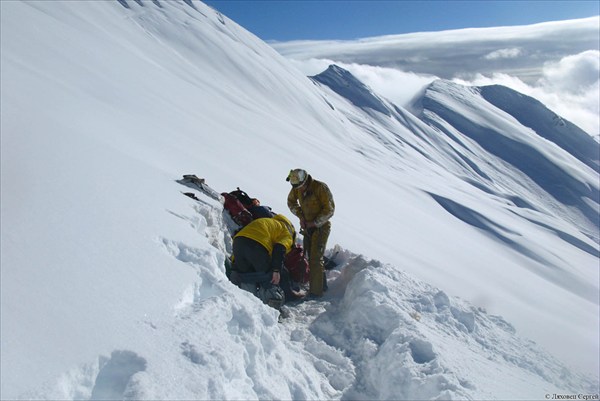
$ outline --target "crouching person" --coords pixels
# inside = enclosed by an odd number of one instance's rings
[[[285,255],[292,249],[294,233],[293,224],[284,215],[277,215],[272,218],[259,218],[252,221],[238,232],[233,238],[233,261],[231,279],[233,283],[259,297],[263,302],[276,309],[280,308],[285,301],[284,293],[280,286],[281,274]]]

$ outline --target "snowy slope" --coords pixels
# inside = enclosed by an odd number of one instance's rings
[[[511,168],[519,170],[536,184],[529,187],[538,187],[543,193],[551,195],[557,207],[569,209],[570,213],[582,216],[572,218],[573,223],[580,226],[593,239],[597,241],[599,192],[598,173],[599,146],[593,139],[570,124],[563,134],[557,137],[564,143],[563,149],[558,149],[545,138],[555,134],[551,123],[557,119],[549,110],[545,110],[546,114],[541,116],[537,111],[540,107],[539,103],[530,98],[523,102],[513,102],[510,108],[504,104],[507,93],[516,98],[517,93],[507,88],[474,88],[470,91],[459,85],[441,81],[437,81],[428,88],[421,102],[424,109],[425,120],[440,124],[443,128],[449,126],[471,139],[488,152],[508,163]],[[520,126],[509,116],[502,115],[489,106],[482,110],[481,97],[491,100],[491,104],[505,106],[517,120],[523,121],[524,125]],[[483,177],[482,184],[492,181]],[[537,130],[526,129],[537,124]],[[567,154],[562,150],[572,150],[573,153]],[[452,136],[452,129],[445,130]],[[439,123],[440,117],[446,124]],[[535,198],[532,193],[527,199]]]
[[[353,105],[361,105],[370,122],[377,120],[385,129],[371,127],[364,119],[359,122],[379,142],[398,156],[389,164],[401,173],[417,165],[422,166],[418,182],[407,183],[430,195],[447,215],[438,217],[444,222],[428,232],[429,238],[406,246],[414,250],[438,233],[436,250],[442,243],[448,254],[466,259],[447,268],[447,260],[432,263],[426,271],[419,269],[428,258],[435,260],[436,255],[424,249],[418,253],[421,263],[413,267],[415,273],[440,286],[459,287],[462,295],[492,310],[497,310],[497,302],[503,303],[502,313],[519,321],[518,327],[556,350],[562,351],[565,358],[573,357],[572,350],[558,345],[566,339],[552,329],[561,324],[556,318],[569,310],[569,323],[590,330],[584,347],[593,346],[594,353],[576,353],[592,366],[597,366],[596,347],[598,288],[598,173],[592,169],[484,99],[481,88],[471,88],[440,80],[431,84],[413,108],[420,110],[420,118],[430,126],[424,127],[409,113],[380,99],[376,107],[365,106],[368,96],[362,86],[351,92],[352,80],[338,68],[331,68],[315,79],[327,83],[334,92],[344,95]],[[530,308],[535,304],[544,304],[533,327],[520,319],[527,316],[514,313],[518,308]],[[539,103],[530,98],[531,118],[540,112]],[[581,139],[572,128],[568,134],[574,147]],[[600,154],[598,145],[588,140],[591,154]],[[552,288],[546,294],[530,290],[540,286]],[[508,246],[508,253],[492,250],[497,245]],[[553,338],[539,336],[541,326],[546,333],[554,332]],[[442,185],[437,177],[430,179],[431,174],[443,177],[447,185]],[[352,120],[357,112],[351,108],[347,113]],[[478,239],[470,238],[474,231],[481,235]],[[334,78],[323,79],[322,75],[338,75]],[[418,236],[421,230],[412,230],[412,236]],[[387,106],[387,113],[376,111]],[[520,299],[514,299],[515,287]],[[455,217],[454,221],[445,220],[450,216]],[[543,111],[548,117],[556,115]],[[417,151],[408,152],[407,146]],[[484,246],[489,240],[491,248]]]
[[[539,398],[554,392],[597,392],[598,276],[597,230],[581,210],[598,206],[592,195],[577,205],[565,205],[524,174],[515,178],[516,169],[498,165],[500,158],[452,126],[464,110],[462,89],[441,91],[446,109],[461,110],[449,116],[436,109],[423,120],[371,93],[387,113],[350,102],[323,84],[303,76],[270,47],[219,13],[196,1],[121,2],[1,2],[2,56],[1,181],[2,185],[1,398],[96,399],[387,398]],[[200,203],[184,196],[175,180],[188,172],[203,176],[219,191],[242,188],[284,214],[287,170],[301,166],[331,186],[337,207],[330,244],[342,246],[339,270],[331,272],[332,290],[323,303],[305,303],[294,310],[289,321],[278,323],[276,313],[227,282],[223,266],[230,243],[218,202],[202,196]],[[597,173],[558,147],[550,149],[530,141],[567,175],[567,188],[597,190]],[[509,115],[477,96],[472,99],[470,114],[506,120]],[[480,372],[494,368],[502,385]],[[479,172],[491,178],[483,187]],[[510,127],[526,128],[511,119]]]

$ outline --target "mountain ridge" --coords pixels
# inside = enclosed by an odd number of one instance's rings
[[[600,217],[597,206],[600,199],[600,188],[589,176],[584,178],[564,164],[573,162],[551,157],[553,150],[544,143],[538,143],[534,146],[518,137],[501,134],[503,128],[495,129],[486,122],[489,128],[485,128],[474,119],[458,119],[459,114],[445,108],[436,98],[436,93],[443,93],[445,97],[452,96],[469,103],[468,96],[481,96],[484,100],[515,118],[525,127],[530,128],[540,137],[552,142],[590,168],[597,174],[600,154],[600,145],[575,125],[551,112],[537,100],[506,87],[498,85],[483,87],[465,87],[446,80],[436,80],[427,87],[422,97],[415,101],[421,110],[421,119],[435,128],[440,126],[426,113],[433,113],[446,120],[459,132],[474,140],[488,152],[506,162],[522,172],[536,184],[560,203],[573,207],[588,220],[588,224],[597,229],[600,225]],[[402,111],[396,106],[388,102],[387,104],[348,71],[332,64],[325,72],[310,78],[327,86],[359,108],[377,111],[389,117]],[[490,178],[472,163],[468,166],[475,170],[483,180],[482,186]],[[442,130],[454,141],[464,148],[464,143],[457,139],[456,135],[448,130]],[[531,204],[514,197],[520,204]],[[589,205],[583,198],[589,198],[593,203]],[[591,238],[595,240],[600,239],[591,233]],[[507,99],[519,101],[507,103]]]
[[[565,211],[576,222],[588,227],[587,234],[597,241],[598,237],[594,233],[599,227],[598,205],[599,199],[599,185],[594,178],[594,173],[587,172],[578,162],[588,165],[595,163],[588,156],[600,151],[600,146],[586,135],[585,145],[589,149],[583,159],[577,159],[568,150],[577,148],[582,141],[581,133],[585,134],[572,124],[568,126],[576,135],[554,140],[561,143],[566,154],[557,151],[553,146],[549,146],[546,140],[554,135],[553,130],[549,133],[539,128],[533,136],[525,130],[519,128],[505,116],[500,119],[491,117],[494,111],[484,110],[475,117],[469,103],[479,97],[482,90],[488,95],[482,99],[499,98],[489,94],[490,90],[476,87],[457,95],[460,85],[442,81],[435,81],[427,90],[423,99],[425,109],[429,114],[425,113],[425,120],[433,123],[434,119],[431,113],[448,122],[455,129],[476,142],[489,153],[500,158],[524,174],[560,204],[566,206]],[[459,96],[464,105],[465,114],[461,115],[447,108],[440,99],[449,96]],[[539,115],[540,102],[507,88],[502,88],[503,95],[510,93],[515,97],[529,99],[527,103],[533,106],[532,115]],[[547,109],[542,109],[547,121],[531,119],[539,122],[538,127],[552,127],[556,115]],[[442,83],[446,91],[442,96],[439,88]],[[523,109],[521,113],[526,114],[528,109]],[[443,131],[452,133],[447,128]],[[585,201],[587,197],[592,203]],[[500,86],[491,88],[497,90]]]
[[[522,124],[530,128],[543,137],[553,142],[593,169],[596,173],[600,172],[600,144],[593,140],[589,135],[574,124],[558,115],[547,108],[538,100],[502,85],[491,85],[478,88],[484,99],[516,118]]]

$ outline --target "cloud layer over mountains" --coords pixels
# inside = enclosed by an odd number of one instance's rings
[[[299,67],[309,75],[317,73],[333,62],[346,68],[377,91],[402,105],[407,105],[412,97],[427,83],[437,77],[474,85],[502,84],[541,100],[556,112],[573,121],[593,136],[600,134],[599,115],[599,52],[600,16],[584,19],[536,24],[528,26],[468,29],[395,35],[361,39],[354,41],[296,41],[270,44],[282,54],[296,61]]]

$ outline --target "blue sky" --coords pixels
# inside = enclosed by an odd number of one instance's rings
[[[383,35],[465,28],[523,25],[542,22],[590,17],[600,14],[600,6],[598,1],[453,1],[359,1],[325,0],[321,1],[237,0],[206,0],[205,3],[216,9],[265,41],[285,41],[301,39],[339,39],[346,40]]]

